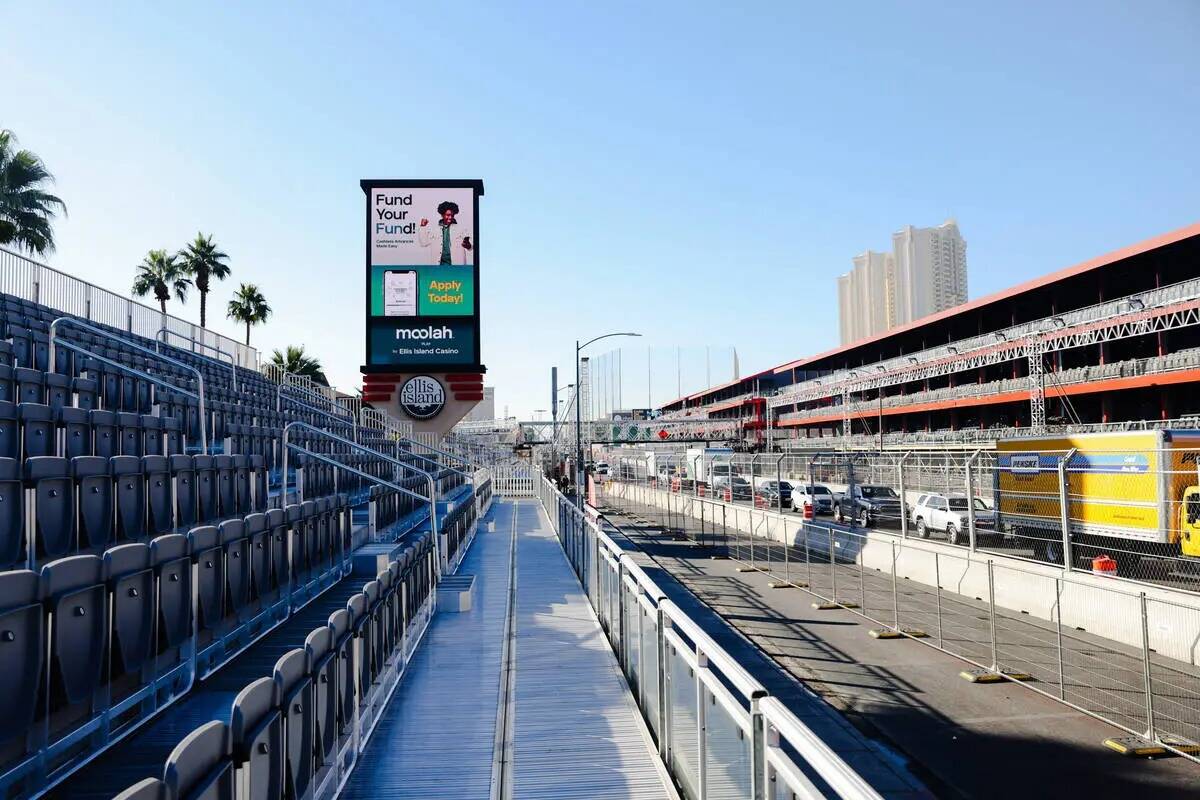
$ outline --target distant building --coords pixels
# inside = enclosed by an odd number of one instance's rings
[[[853,258],[853,270],[838,278],[840,332],[843,343],[865,338],[885,331],[892,327],[894,314],[892,285],[894,268],[893,255],[869,250]]]
[[[483,399],[476,404],[461,421],[470,422],[495,419],[495,392],[494,387],[484,387],[483,392]]]
[[[868,250],[853,259],[853,270],[838,277],[839,328],[841,343],[846,344],[876,335],[943,310],[963,304],[967,301],[966,243],[953,219],[931,228],[906,227],[893,234],[893,253],[880,253]]]

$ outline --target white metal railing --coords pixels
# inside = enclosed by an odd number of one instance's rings
[[[165,315],[158,309],[140,303],[67,274],[8,249],[0,247],[0,292],[27,300],[92,322],[110,326],[150,339],[156,339],[159,330],[165,328],[174,334],[208,347],[220,348],[234,354],[237,365],[256,370],[259,365],[259,354],[256,349],[193,323],[171,315]]]
[[[602,529],[594,512],[583,513],[544,478],[537,479],[537,493],[619,661],[662,758],[687,797],[704,800],[726,797],[858,798],[872,800],[881,796],[824,742],[768,691],[676,604],[672,602],[622,545]],[[808,775],[816,774],[828,789],[820,788]]]

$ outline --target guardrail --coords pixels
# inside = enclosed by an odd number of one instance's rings
[[[1020,680],[1031,689],[1152,742],[1156,747],[1199,761],[1191,744],[1200,740],[1200,616],[1200,605],[1173,601],[1169,590],[1134,591],[1108,578],[1065,573],[1051,565],[1026,565],[929,542],[899,539],[893,534],[861,530],[634,483],[612,482],[605,486],[604,500],[620,510],[647,516],[669,532],[680,534],[776,579],[782,585],[806,590],[831,606],[850,610],[880,625],[886,635],[911,637],[957,657],[979,669],[974,678]]]
[[[730,656],[670,599],[631,558],[628,552],[544,478],[537,479],[536,492],[606,634],[667,767],[689,800],[727,797],[880,798],[879,794]],[[815,774],[830,790],[819,789],[809,776]]]
[[[236,354],[238,365],[252,369],[257,369],[259,356],[257,349],[177,317],[163,314],[160,310],[137,302],[57,270],[0,246],[0,291],[92,322],[110,326],[153,340],[161,328],[166,327],[173,332],[196,342],[223,348]]]

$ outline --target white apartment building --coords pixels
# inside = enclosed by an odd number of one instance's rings
[[[907,227],[893,234],[893,252],[882,253],[869,250],[853,258],[853,270],[838,277],[839,328],[841,343],[846,344],[878,334],[937,312],[967,302],[966,244],[954,219],[939,226],[930,228]]]

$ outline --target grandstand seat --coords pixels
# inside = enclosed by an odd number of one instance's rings
[[[17,403],[41,404],[45,402],[45,396],[44,373],[36,369],[25,367],[19,367],[14,370]]]
[[[156,581],[158,618],[156,624],[156,637],[160,671],[186,655],[180,650],[192,636],[192,575],[188,538],[181,534],[169,534],[155,538],[150,544],[151,559]]]
[[[24,471],[25,488],[32,490],[34,532],[38,557],[56,558],[70,554],[76,548],[75,505],[75,493],[70,471],[70,463],[67,459],[50,456],[41,456],[26,459]]]
[[[71,383],[71,377],[55,373],[48,373],[44,376],[46,391],[46,404],[56,411],[72,404],[73,397]]]
[[[228,517],[237,513],[236,486],[236,480],[233,457],[225,454],[213,456],[217,486],[217,509],[216,513],[218,517]]]
[[[81,409],[90,410],[96,408],[97,404],[98,385],[97,381],[87,378],[77,377],[72,380],[71,385],[72,391],[75,396],[75,406]]]
[[[221,544],[225,559],[225,606],[227,619],[235,619],[239,617],[249,602],[251,591],[251,567],[250,542],[246,535],[244,521],[240,519],[230,519],[219,524]]]
[[[197,628],[202,634],[202,642],[210,641],[219,631],[223,617],[225,582],[223,557],[218,527],[213,526],[200,526],[192,529],[187,535],[192,561],[196,566]]]
[[[214,720],[192,731],[179,743],[167,758],[163,778],[170,796],[176,800],[235,800],[235,776],[229,727],[221,720]]]
[[[37,574],[29,570],[0,572],[0,674],[4,675],[5,691],[0,694],[0,774],[29,755],[27,733],[35,719],[41,690],[44,661],[45,622],[41,601],[41,584]]]
[[[307,583],[309,579],[309,564],[305,545],[306,537],[306,525],[301,504],[289,504],[285,509],[287,529],[290,535],[292,560],[289,570],[289,574],[296,583],[301,586]]]
[[[120,455],[109,460],[116,487],[115,498],[117,513],[117,530],[119,538],[129,541],[140,541],[146,537],[146,501],[145,482],[140,458],[132,455]]]
[[[33,368],[33,350],[32,341],[28,329],[21,327],[13,327],[10,321],[9,328],[9,337],[12,341],[12,345],[14,357],[14,365],[22,367]]]
[[[234,699],[231,718],[232,749],[234,762],[243,779],[247,798],[254,800],[278,800],[283,797],[284,771],[283,720],[280,707],[279,688],[272,677],[263,677],[247,685]]]
[[[364,640],[370,643],[368,650],[369,657],[364,657],[368,680],[367,685],[373,684],[379,676],[384,657],[381,635],[382,629],[380,624],[381,598],[380,586],[377,580],[372,580],[364,584],[362,593],[366,601],[366,618],[363,630]]]
[[[269,506],[269,478],[264,455],[254,454],[249,457],[249,467],[251,475],[252,491],[252,511],[265,512]]]
[[[43,404],[30,402],[18,404],[16,408],[21,430],[22,451],[25,458],[36,456],[51,456],[56,454],[56,443],[54,413],[50,407]]]
[[[150,777],[132,785],[114,797],[113,800],[174,800],[165,784],[160,778]]]
[[[114,539],[114,492],[109,459],[92,456],[78,456],[70,460],[71,472],[78,498],[81,547],[93,550],[100,550],[110,545]]]
[[[87,410],[68,406],[58,409],[56,413],[56,423],[63,433],[63,441],[62,448],[64,456],[68,458],[79,456],[92,455],[92,431]]]
[[[127,456],[132,456],[140,458],[144,454],[140,421],[140,417],[137,413],[127,412],[117,413],[118,436],[120,443],[120,454]]]
[[[96,456],[109,457],[120,454],[117,423],[117,414],[111,411],[95,409],[89,412],[89,418],[93,432],[93,451]]]
[[[140,426],[143,435],[142,442],[142,455],[163,455],[164,447],[161,422],[159,417],[147,414],[140,417]]]
[[[25,562],[24,502],[24,492],[21,481],[19,461],[9,458],[0,458],[0,571],[12,569]]]
[[[267,522],[267,515],[263,513],[251,513],[244,518],[245,534],[249,543],[250,567],[253,597],[260,599],[268,598],[274,594],[272,579],[271,550],[271,540]]]
[[[41,568],[41,588],[48,617],[48,675],[47,698],[49,738],[52,742],[74,729],[95,712],[98,692],[103,684],[108,619],[107,598],[102,561],[97,555],[75,555],[49,562]]]
[[[235,490],[235,513],[244,515],[252,510],[250,463],[248,455],[240,454],[231,455]]]
[[[172,454],[169,458],[169,465],[175,488],[175,524],[179,530],[185,530],[199,522],[198,497],[196,486],[196,479],[194,457],[180,454]]]
[[[214,464],[214,457],[202,454],[194,456],[195,481],[197,489],[197,515],[200,522],[205,523],[218,519],[218,507],[217,474]]]
[[[313,685],[307,652],[302,649],[293,649],[280,658],[275,665],[273,678],[279,690],[280,706],[284,711],[285,797],[301,798],[306,796],[311,778],[313,746],[312,738],[314,714]]]
[[[324,765],[332,763],[335,757],[337,740],[337,708],[338,702],[337,655],[333,648],[332,633],[327,624],[311,631],[305,640],[304,646],[308,657],[313,685],[314,715],[313,740],[315,747],[317,772]]]
[[[282,591],[287,588],[290,581],[291,572],[288,554],[288,542],[289,536],[286,512],[282,509],[270,509],[266,514],[267,528],[270,536],[272,571],[273,582],[274,586]]]
[[[47,334],[41,331],[35,330],[31,332],[32,344],[32,365],[35,369],[45,372],[49,370],[49,340]],[[63,348],[60,352],[59,365],[69,364],[69,357],[65,354],[68,348]]]
[[[353,630],[350,612],[346,609],[339,609],[330,615],[328,622],[331,635],[331,645],[337,660],[337,718],[338,731],[342,736],[350,733],[355,711],[355,678],[354,665]]]
[[[15,402],[16,396],[14,377],[14,371],[12,367],[4,364],[0,364],[0,401]]]
[[[4,366],[12,368],[13,364],[13,350],[12,345],[9,341],[0,340],[0,366]]]
[[[172,514],[172,501],[171,474],[167,457],[160,455],[146,455],[140,460],[145,481],[147,516],[150,536],[171,532],[174,528]]]
[[[165,450],[166,454],[171,456],[184,454],[184,450],[181,421],[177,418],[167,417],[159,417],[160,425],[163,431],[165,444]]]
[[[103,558],[105,578],[112,600],[112,632],[110,672],[114,695],[128,695],[141,686],[141,671],[152,655],[154,631],[154,573],[152,568],[150,547],[140,543],[130,543],[111,548],[105,552]]]

